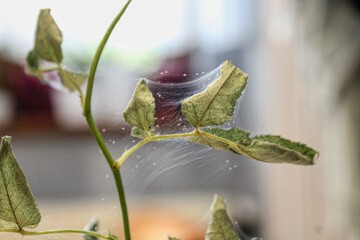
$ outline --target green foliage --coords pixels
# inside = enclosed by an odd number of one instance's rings
[[[226,205],[224,201],[220,196],[216,195],[215,195],[213,203],[211,207],[211,218],[209,222],[205,240],[240,240],[240,239],[237,233],[234,229],[232,222],[228,214],[226,209]]]
[[[207,133],[195,137],[191,139],[194,142],[211,147],[215,149],[234,152],[238,154],[247,156],[260,161],[272,163],[287,163],[303,165],[309,165],[314,164],[314,160],[318,153],[313,149],[301,143],[290,141],[279,136],[269,135],[263,135],[252,137],[250,137],[250,133],[236,128],[227,129],[213,128],[205,128],[201,130]]]
[[[286,163],[302,165],[312,165],[318,155],[316,151],[304,144],[288,140],[279,136],[269,135],[263,135],[251,137],[250,133],[236,128],[224,129],[214,126],[223,124],[230,120],[233,114],[237,99],[240,97],[247,83],[247,75],[229,61],[225,61],[220,67],[220,72],[218,77],[205,90],[186,99],[182,103],[181,110],[185,117],[196,129],[192,132],[183,134],[157,135],[152,128],[154,123],[155,107],[154,97],[146,85],[146,81],[142,80],[138,83],[132,98],[124,113],[124,118],[129,124],[133,126],[131,135],[143,139],[140,143],[124,153],[115,166],[119,167],[131,153],[139,147],[151,141],[172,138],[181,138],[186,137],[190,141],[210,147],[217,150],[229,151],[261,161],[271,163]]]
[[[62,62],[63,56],[61,48],[62,41],[63,41],[61,32],[50,13],[50,9],[42,9],[39,15],[38,22],[35,39],[35,45],[34,50],[37,56],[43,59],[51,62],[60,63]]]
[[[313,164],[318,154],[315,150],[301,143],[290,141],[279,136],[265,135],[251,137],[250,133],[236,128],[226,129],[215,127],[225,123],[232,118],[237,99],[242,95],[247,83],[247,75],[229,61],[223,62],[219,69],[218,77],[203,91],[184,100],[181,105],[181,111],[186,119],[194,128],[192,132],[167,134],[157,134],[153,128],[155,121],[155,100],[144,79],[138,83],[132,98],[124,112],[124,118],[132,127],[131,135],[141,139],[136,145],[125,151],[115,162],[92,116],[91,109],[91,99],[95,73],[101,54],[110,35],[116,24],[132,0],[128,0],[111,24],[99,45],[91,64],[86,96],[84,96],[80,87],[87,79],[87,75],[73,72],[62,66],[63,56],[61,45],[63,40],[61,32],[51,15],[49,9],[40,10],[35,38],[34,48],[30,51],[27,57],[28,68],[27,72],[45,82],[45,72],[56,72],[61,79],[63,86],[70,91],[76,91],[80,94],[83,106],[83,112],[92,133],[110,167],[114,170],[114,177],[119,197],[119,203],[121,207],[124,225],[125,240],[131,240],[131,237],[124,190],[121,178],[120,171],[116,171],[129,156],[142,146],[152,141],[175,138],[186,138],[191,141],[200,144],[219,150],[228,151],[247,156],[261,161],[275,163],[288,163],[306,165]],[[2,137],[0,149],[0,231],[16,232],[25,235],[35,235],[61,233],[82,233],[86,240],[95,240],[100,239],[116,240],[119,238],[111,234],[105,235],[97,233],[98,220],[94,220],[87,225],[84,230],[52,230],[40,232],[30,232],[22,228],[37,226],[40,221],[41,217],[24,175],[17,162],[11,148],[10,137]],[[234,229],[224,201],[220,196],[215,196],[211,209],[211,217],[206,235],[206,240],[241,240]],[[180,240],[174,237],[168,237],[168,240]]]
[[[41,216],[29,187],[27,183],[23,172],[17,162],[12,150],[10,142],[11,142],[11,137],[6,136],[1,139],[0,154],[0,229],[8,229],[21,230],[25,227],[30,228],[36,227],[41,220]]]
[[[61,64],[63,59],[63,55],[61,45],[63,40],[61,31],[60,30],[50,13],[50,9],[42,9],[39,14],[36,33],[35,36],[35,47],[28,53],[27,60],[28,67],[27,72],[40,80],[44,81],[44,77],[43,73],[53,71],[57,71],[64,87],[70,91],[78,91],[82,95],[80,87],[86,80],[88,78],[85,74],[73,72],[64,68]],[[55,66],[48,68],[41,68],[42,61]]]
[[[155,120],[155,100],[151,92],[148,88],[143,78],[137,85],[134,93],[128,105],[123,114],[125,121],[129,123],[131,126],[136,127],[132,132],[134,137],[143,137],[149,134],[150,129],[153,127]]]
[[[182,103],[181,111],[189,122],[196,128],[203,126],[218,125],[222,124],[230,120],[233,114],[235,104],[237,100],[241,95],[247,84],[247,75],[229,61],[225,61],[220,67],[220,75],[215,81],[202,92],[194,95],[184,100]]]
[[[71,91],[75,91],[78,90],[81,85],[86,81],[87,78],[87,74],[77,73],[64,69],[60,69],[59,72],[64,86]]]

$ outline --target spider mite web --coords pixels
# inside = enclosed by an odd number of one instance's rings
[[[126,187],[127,194],[136,198],[142,198],[146,196],[169,196],[177,201],[183,202],[190,201],[195,202],[194,207],[198,206],[194,211],[199,217],[197,223],[203,225],[209,216],[209,209],[214,194],[219,193],[229,200],[229,205],[232,204],[230,200],[232,195],[237,195],[237,189],[248,191],[254,186],[248,168],[254,166],[253,161],[247,161],[241,156],[230,153],[215,150],[189,142],[185,139],[172,139],[148,143],[139,149],[128,158],[121,169]],[[183,77],[186,81],[177,81],[145,80],[154,97],[156,105],[155,126],[156,131],[162,134],[188,132],[194,129],[183,116],[180,109],[182,100],[202,91],[220,75],[220,67],[217,68],[207,73],[194,73],[195,80],[190,80],[191,75],[183,74],[176,79]],[[128,136],[117,142],[115,146],[120,155],[123,150],[131,148],[139,139]],[[239,116],[239,100],[234,111],[233,119],[223,127],[231,127],[235,125]],[[183,228],[197,228],[196,223],[191,223]]]

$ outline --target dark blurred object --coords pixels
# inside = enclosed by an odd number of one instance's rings
[[[149,88],[154,94],[156,106],[156,125],[161,129],[166,130],[170,129],[176,131],[180,126],[184,127],[183,123],[178,122],[182,117],[180,109],[181,105],[180,102],[186,97],[188,92],[191,92],[191,89],[181,89],[181,83],[187,82],[191,80],[191,70],[190,61],[191,57],[190,53],[186,53],[176,57],[166,59],[162,65],[156,73],[149,77],[153,82],[149,82]]]
[[[53,116],[53,109],[51,99],[51,89],[43,84],[33,77],[27,75],[22,65],[12,62],[1,56],[0,57],[0,87],[1,87],[9,91],[15,102],[15,115],[10,127],[18,130],[25,129],[44,129],[54,125]]]

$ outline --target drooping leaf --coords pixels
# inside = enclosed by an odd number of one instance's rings
[[[12,137],[4,136],[1,141],[0,154],[0,229],[11,229],[20,230],[26,227],[31,228],[37,226],[41,219],[41,216],[32,194],[26,180],[23,172],[17,162],[12,150],[10,142]]]
[[[211,218],[209,222],[205,240],[240,240],[240,239],[237,233],[234,229],[232,222],[228,214],[226,209],[226,205],[224,201],[220,196],[216,195],[215,195],[211,208]]]
[[[62,34],[60,30],[52,17],[50,13],[50,9],[42,9],[39,15],[36,33],[35,39],[35,43],[34,52],[41,58],[45,60],[57,63],[61,63],[63,57],[61,48],[62,38]]]
[[[287,163],[303,165],[313,165],[318,155],[317,151],[301,143],[288,140],[279,136],[269,135],[263,135],[252,137],[250,137],[250,133],[236,128],[227,129],[213,128],[204,128],[200,135],[191,139],[194,142],[208,146],[215,149],[230,151],[253,158],[257,160],[272,163]]]
[[[86,74],[78,73],[73,72],[65,69],[61,69],[59,72],[62,82],[63,86],[65,86],[68,90],[72,91],[76,91],[81,88],[80,87],[86,80],[87,79],[87,75]]]
[[[94,218],[95,219],[91,219],[91,220],[84,228],[85,231],[89,231],[96,232],[98,231],[99,222],[98,219]],[[84,239],[87,240],[98,240],[98,238],[93,236],[88,235],[84,235]]]
[[[218,78],[209,86],[205,90],[186,99],[182,103],[181,110],[187,120],[195,127],[197,127],[223,124],[231,119],[237,99],[240,97],[247,84],[247,75],[229,61],[225,61],[220,67],[220,73]]]
[[[129,123],[132,127],[137,127],[145,132],[149,132],[153,126],[155,121],[155,101],[153,96],[151,92],[147,86],[143,78],[137,85],[134,93],[128,105],[123,114],[125,121]]]

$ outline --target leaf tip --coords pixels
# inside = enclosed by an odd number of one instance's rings
[[[10,145],[12,138],[13,137],[9,136],[6,135],[2,137],[1,140],[1,145],[0,143],[1,148],[6,145]]]
[[[224,200],[220,195],[216,194],[214,196],[213,202],[211,206],[211,211],[214,212],[218,211],[219,210],[226,209],[226,204]]]

